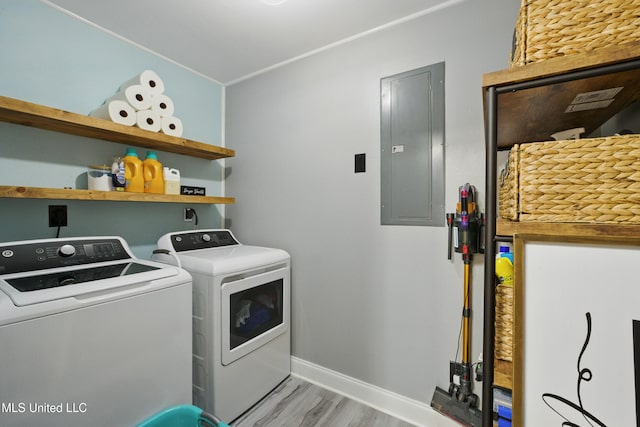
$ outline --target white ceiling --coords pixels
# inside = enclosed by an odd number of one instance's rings
[[[271,6],[257,0],[47,0],[51,3],[221,83],[228,84],[305,54],[397,21],[428,13],[433,8],[462,0],[288,0],[281,5]]]

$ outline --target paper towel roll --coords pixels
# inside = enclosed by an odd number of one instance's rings
[[[158,75],[154,71],[150,70],[146,70],[141,73],[137,75],[125,82],[120,86],[120,91],[127,87],[136,84],[142,85],[146,89],[147,89],[152,96],[162,94],[164,91],[164,84]]]
[[[174,105],[172,100],[168,96],[161,94],[156,96],[152,96],[150,109],[155,112],[159,114],[163,117],[172,116],[174,112]]]
[[[151,108],[151,95],[148,90],[141,85],[135,85],[135,84],[124,88],[117,93],[111,96],[107,101],[116,100],[120,100],[128,102],[135,110],[145,110]]]
[[[100,107],[89,113],[89,115],[95,117],[113,121],[113,122],[129,126],[132,126],[136,124],[136,112],[134,108],[125,101],[118,100],[114,100],[105,103]]]
[[[181,121],[178,117],[169,116],[167,117],[161,117],[161,132],[172,136],[181,137],[183,132],[183,126]]]
[[[136,113],[136,126],[142,129],[151,131],[156,132],[160,131],[161,127],[161,117],[156,113],[150,110],[142,110],[137,112]]]

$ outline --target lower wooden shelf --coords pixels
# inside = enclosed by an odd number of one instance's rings
[[[513,386],[513,367],[512,362],[507,361],[499,359],[494,359],[494,385],[507,389],[512,390]]]
[[[144,202],[169,203],[217,204],[231,204],[235,203],[235,198],[231,197],[191,196],[126,192],[64,189],[12,186],[0,186],[0,198],[44,199],[84,200],[103,201]]]

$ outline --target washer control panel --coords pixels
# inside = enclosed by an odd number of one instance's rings
[[[171,244],[175,252],[214,248],[233,245],[239,245],[239,243],[234,237],[229,230],[202,230],[192,232],[180,233],[171,235]]]
[[[53,268],[127,259],[131,257],[119,239],[108,238],[91,240],[79,239],[57,239],[21,242],[0,245],[0,275],[40,270]]]

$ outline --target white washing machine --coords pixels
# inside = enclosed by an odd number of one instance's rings
[[[69,239],[55,239],[0,243],[0,425],[16,427],[49,426],[71,427],[78,426],[130,427],[171,406],[191,403],[191,277],[183,270],[165,264],[135,259],[123,238],[115,237],[86,237]]]
[[[179,260],[181,266],[191,274],[193,281],[193,403],[227,422],[234,420],[265,396],[290,375],[290,258],[287,252],[277,249],[245,245],[238,242],[229,230],[198,230],[166,234],[160,238],[154,256],[161,261],[175,264]]]

